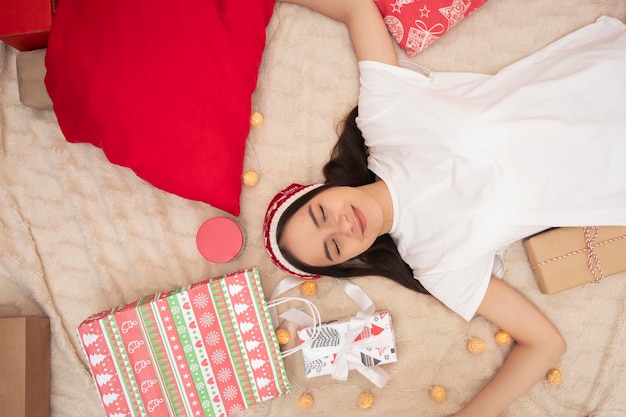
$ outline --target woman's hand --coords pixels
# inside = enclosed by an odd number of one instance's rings
[[[554,366],[566,349],[566,343],[558,331],[547,318],[528,300],[519,292],[501,280],[492,277],[484,299],[479,308],[478,313],[511,335],[515,343],[509,355],[494,378],[462,409],[453,417],[482,416],[480,417],[497,416],[545,375],[548,370]]]

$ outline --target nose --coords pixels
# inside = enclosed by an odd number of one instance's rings
[[[353,231],[353,226],[351,222],[349,220],[347,216],[343,215],[338,217],[337,224],[337,232],[340,234],[348,235],[352,235]]]

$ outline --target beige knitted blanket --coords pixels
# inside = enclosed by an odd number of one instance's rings
[[[358,85],[357,65],[344,26],[297,6],[277,3],[275,15],[267,29],[268,36],[253,107],[265,116],[263,127],[250,131],[244,168],[260,173],[259,185],[243,189],[241,222],[246,234],[245,250],[233,263],[211,264],[200,256],[195,245],[195,233],[204,220],[223,213],[209,206],[167,194],[138,179],[132,171],[109,164],[101,151],[87,144],[69,144],[63,138],[53,113],[24,107],[19,101],[15,64],[17,52],[2,43],[0,51],[0,316],[42,314],[50,317],[52,330],[52,417],[104,415],[76,336],[76,326],[90,314],[155,293],[249,266],[259,266],[267,295],[285,275],[272,265],[263,248],[261,229],[264,210],[274,193],[290,182],[309,182],[321,179],[320,168],[336,138],[335,126],[356,101]],[[294,393],[260,404],[244,412],[241,416],[444,416],[452,414],[488,381],[506,357],[509,348],[496,345],[493,335],[499,330],[479,317],[466,324],[431,297],[415,294],[376,276],[352,280],[371,296],[378,308],[392,313],[397,339],[398,363],[383,366],[391,380],[380,390],[354,371],[345,383],[324,376],[306,380],[300,353],[285,360]],[[552,319],[568,341],[568,351],[556,366],[564,373],[563,385],[555,387],[542,380],[508,409],[504,416],[584,416],[609,417],[626,416],[626,283],[625,274],[549,296],[539,293],[521,244],[516,243],[506,253],[507,272],[504,279],[524,293]],[[605,14],[626,20],[625,0],[493,0],[412,60],[435,70],[453,70],[491,73]],[[358,310],[333,279],[322,278],[314,301],[326,321],[351,315]],[[476,356],[465,349],[468,339],[479,336],[486,344],[488,350]],[[374,406],[365,412],[357,405],[358,394],[366,390],[374,395]],[[436,384],[446,388],[448,397],[441,404],[430,398],[430,388]],[[311,410],[298,410],[298,397],[308,391],[316,400]]]

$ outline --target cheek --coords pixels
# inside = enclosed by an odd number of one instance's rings
[[[361,253],[362,253],[369,249],[374,243],[377,238],[377,236],[372,234],[373,235],[368,235],[366,239],[360,242],[361,244]]]
[[[372,245],[368,240],[362,240],[354,239],[347,242],[345,242],[345,254],[347,259],[350,259],[362,254]]]
[[[316,247],[316,241],[311,236],[304,233],[295,233],[293,234],[285,234],[282,244],[283,248],[289,252],[294,257],[301,262],[307,264],[316,266],[319,265],[319,259],[314,255],[320,251],[315,251]]]

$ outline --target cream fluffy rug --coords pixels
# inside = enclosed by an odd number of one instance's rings
[[[0,315],[42,314],[50,317],[52,329],[52,417],[104,415],[75,334],[76,327],[88,315],[143,296],[249,266],[259,265],[267,295],[285,275],[272,265],[262,247],[261,226],[265,209],[274,193],[290,182],[309,182],[321,179],[320,168],[336,138],[335,126],[356,101],[358,85],[357,65],[344,26],[297,6],[278,3],[268,30],[268,41],[252,106],[266,117],[264,126],[251,131],[244,166],[261,174],[258,186],[243,189],[240,221],[246,232],[246,246],[241,256],[231,263],[216,265],[203,260],[195,246],[195,233],[204,220],[222,213],[210,207],[167,194],[138,179],[130,170],[110,165],[100,151],[89,145],[68,144],[62,137],[53,113],[26,108],[19,103],[15,67],[16,51],[2,44],[0,48]],[[353,280],[371,296],[378,309],[392,312],[397,340],[398,362],[384,367],[391,377],[387,387],[378,389],[356,372],[344,384],[325,377],[306,380],[299,353],[286,359],[294,393],[248,409],[241,416],[443,416],[452,414],[484,385],[499,367],[509,350],[492,341],[497,328],[479,317],[467,324],[430,297],[412,293],[384,279],[373,277]],[[508,250],[506,280],[535,302],[556,324],[568,341],[568,351],[556,366],[564,372],[564,383],[557,388],[541,381],[507,410],[504,416],[626,416],[626,326],[626,274],[608,278],[599,285],[588,285],[550,296],[539,293],[520,243]],[[432,69],[491,73],[605,14],[626,20],[625,0],[492,0],[413,60]],[[332,278],[319,280],[319,293],[314,299],[325,321],[355,314],[357,309]],[[471,355],[464,346],[470,337],[480,337],[488,344],[486,353]],[[375,396],[374,406],[366,412],[357,406],[357,396],[367,390]],[[296,404],[302,392],[311,392],[316,402],[311,410],[299,411]],[[447,387],[448,399],[440,404],[429,398],[432,385]]]

